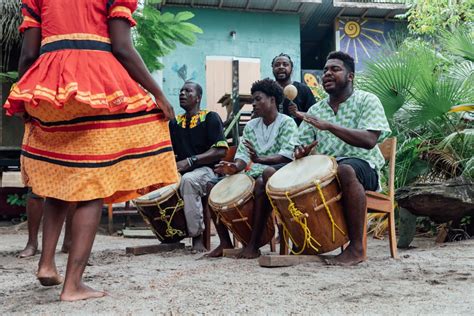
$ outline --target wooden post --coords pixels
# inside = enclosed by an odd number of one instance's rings
[[[167,252],[172,251],[178,249],[182,249],[186,248],[184,243],[177,242],[179,243],[163,243],[155,245],[140,246],[130,247],[126,247],[126,254],[139,255],[150,254],[162,252]]]
[[[259,257],[258,262],[261,267],[286,267],[311,262],[324,262],[322,258],[316,255],[264,255]]]
[[[240,110],[239,89],[239,62],[236,58],[232,62],[232,93],[231,97],[232,103],[232,111],[234,116],[236,116]],[[239,124],[237,121],[232,130],[233,146],[237,146],[239,142]]]

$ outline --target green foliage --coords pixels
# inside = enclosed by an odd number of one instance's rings
[[[411,6],[407,14],[409,24],[408,27],[411,32],[418,35],[434,35],[441,29],[447,29],[452,30],[464,24],[472,23],[474,20],[474,1],[470,0],[406,0],[405,2]]]
[[[447,31],[441,31],[440,36],[440,41],[443,47],[445,47],[448,51],[454,55],[467,60],[474,63],[474,30],[467,26],[463,26],[465,27],[460,27],[451,32]]]
[[[2,33],[0,40],[1,48],[1,55],[0,72],[5,72],[9,70],[8,67],[10,63],[10,57],[13,52],[19,50],[21,43],[21,36],[18,30],[18,28],[22,20],[21,11],[20,12],[21,1],[17,0],[2,0],[0,3],[0,22]]]
[[[472,28],[464,28],[463,30],[441,31],[439,36],[432,37],[429,41],[418,38],[408,38],[391,48],[391,52],[386,52],[367,64],[367,68],[359,82],[360,87],[377,95],[382,102],[394,133],[398,139],[396,177],[396,187],[408,185],[419,180],[428,180],[432,178],[450,178],[462,175],[472,179],[474,175],[474,145],[472,133],[473,122],[462,118],[462,113],[450,113],[451,107],[462,104],[472,104],[474,99],[474,64],[470,58],[474,43],[472,35],[466,37],[466,30],[472,33]]]
[[[428,162],[422,159],[422,153],[424,150],[423,140],[416,138],[406,138],[403,142],[399,143],[397,151],[396,164],[395,171],[396,169],[395,186],[397,188],[402,187],[410,183],[412,183],[422,175],[428,173]]]
[[[20,196],[17,194],[10,194],[8,195],[7,196],[7,204],[14,206],[26,206],[26,194],[24,194]]]
[[[18,72],[16,71],[11,71],[7,72],[0,72],[0,82],[3,83],[8,82],[12,83],[16,81],[18,78]]]
[[[150,71],[163,69],[164,65],[157,59],[167,55],[176,49],[178,43],[190,46],[196,42],[196,34],[203,33],[202,29],[188,21],[194,17],[194,14],[188,11],[180,12],[175,15],[168,12],[163,13],[158,10],[152,5],[145,5],[142,9],[137,11],[134,16],[137,22],[136,32],[134,36],[135,45],[137,49]]]
[[[406,52],[389,56],[382,56],[367,65],[366,75],[359,80],[361,88],[377,95],[383,104],[388,118],[392,118],[395,113],[409,100],[414,77],[418,75],[416,72],[416,58],[411,58],[410,52]]]

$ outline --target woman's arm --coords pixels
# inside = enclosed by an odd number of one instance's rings
[[[29,28],[24,31],[24,36],[22,44],[19,62],[18,70],[19,78],[21,78],[31,66],[35,62],[39,56],[39,54],[41,43],[41,28],[33,27],[35,28]]]

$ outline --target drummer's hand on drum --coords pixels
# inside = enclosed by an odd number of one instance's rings
[[[320,130],[328,130],[330,126],[330,124],[328,121],[322,120],[314,116],[308,115],[309,114],[304,114],[303,119],[304,121]]]
[[[239,172],[239,170],[237,165],[235,162],[221,161],[215,166],[215,167],[214,171],[219,174],[232,175]]]
[[[311,151],[318,143],[317,139],[310,144],[306,146],[301,145],[296,147],[295,148],[294,152],[295,160],[307,156]]]

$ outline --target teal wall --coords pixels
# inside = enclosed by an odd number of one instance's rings
[[[166,11],[174,13],[185,10],[193,12],[196,16],[190,21],[203,29],[204,33],[198,35],[198,40],[193,47],[181,45],[171,54],[163,58],[164,67],[163,74],[163,88],[168,98],[178,112],[180,112],[178,101],[179,90],[183,84],[183,80],[178,75],[176,71],[184,65],[187,65],[187,79],[191,79],[201,84],[205,90],[205,66],[206,56],[230,56],[250,58],[260,58],[260,71],[262,78],[268,77],[273,78],[270,64],[273,57],[283,52],[291,56],[295,64],[292,79],[300,81],[300,34],[299,15],[294,15],[263,13],[250,13],[233,11],[202,9],[166,8]],[[236,31],[236,39],[232,40],[229,34],[232,30]],[[204,91],[203,108],[206,103]]]

